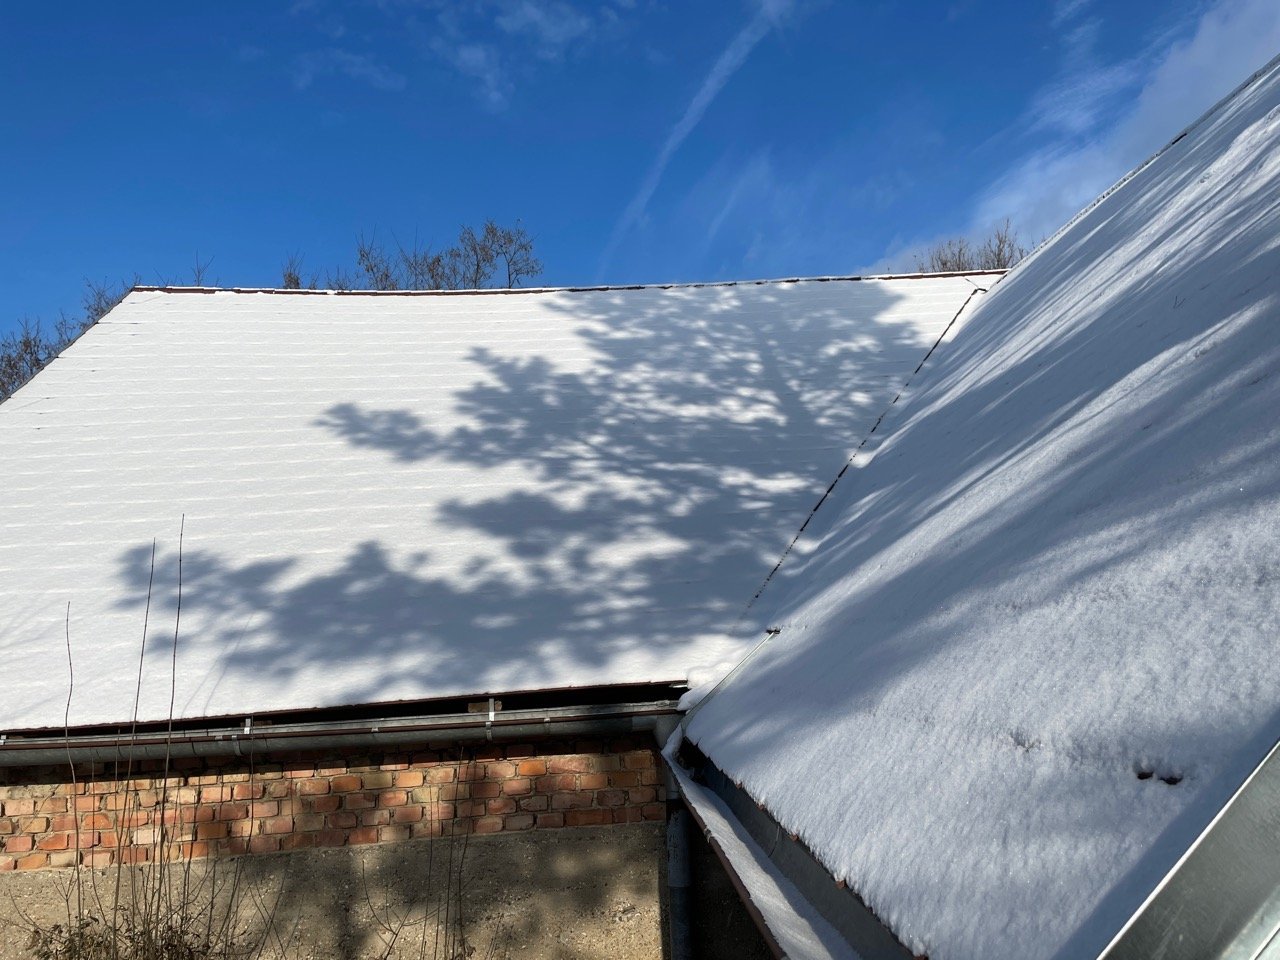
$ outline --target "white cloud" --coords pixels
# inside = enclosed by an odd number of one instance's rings
[[[607,267],[623,237],[644,219],[646,209],[654,194],[670,161],[683,142],[701,121],[710,105],[728,81],[741,67],[753,50],[793,5],[792,0],[762,0],[754,17],[737,33],[718,58],[678,121],[669,132],[636,193],[615,226],[601,261],[601,270]]]
[[[437,37],[431,41],[431,47],[434,52],[465,76],[478,81],[476,96],[486,108],[494,111],[503,110],[507,105],[514,86],[506,73],[500,55],[494,46],[482,43],[468,43]]]
[[[1271,58],[1280,48],[1280,7],[1272,0],[1222,0],[1203,13],[1190,36],[1142,58],[1129,89],[1136,92],[1128,109],[1101,129],[1088,125],[1072,132],[1084,136],[1064,137],[1032,151],[1008,169],[990,185],[976,204],[972,225],[980,231],[1007,215],[1013,217],[1027,236],[1038,239],[1056,229],[1132,167],[1153,153]],[[1101,69],[1098,84],[1107,85],[1107,68]]]
[[[332,74],[340,74],[384,91],[400,91],[406,86],[406,80],[403,76],[371,57],[339,48],[328,48],[300,54],[293,62],[293,83],[300,90],[308,89],[317,77]]]
[[[519,0],[508,4],[498,14],[495,21],[500,30],[511,36],[526,38],[532,42],[536,55],[545,60],[560,60],[569,46],[587,36],[593,29],[592,19],[565,3],[554,0]]]

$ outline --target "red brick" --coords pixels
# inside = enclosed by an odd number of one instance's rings
[[[570,810],[565,815],[566,826],[579,826],[602,825],[612,823],[612,812],[608,810],[594,809]]]
[[[389,807],[404,806],[408,801],[408,794],[406,790],[389,790],[381,793],[378,798],[378,802],[380,806]]]
[[[341,797],[337,795],[327,795],[314,797],[308,800],[305,805],[306,809],[318,813],[331,813],[339,809],[341,802]]]
[[[33,853],[17,859],[15,867],[19,870],[39,869],[47,866],[49,856],[45,853]]]
[[[553,774],[575,774],[595,772],[598,768],[597,762],[600,758],[587,755],[569,755],[549,758],[547,762],[548,771]]]
[[[4,842],[3,848],[6,853],[24,853],[33,850],[35,841],[33,836],[29,835],[12,836]]]
[[[292,833],[281,838],[281,849],[285,851],[309,848],[315,845],[315,833]]]
[[[202,840],[219,839],[224,839],[228,837],[229,833],[228,825],[224,822],[210,822],[199,824],[196,829],[196,837]]]
[[[551,807],[555,810],[563,810],[590,807],[592,802],[592,796],[584,793],[574,793],[559,793],[551,796]]]
[[[503,793],[509,796],[522,796],[528,794],[532,791],[532,782],[526,778],[512,778],[502,783],[502,789]]]
[[[625,770],[623,771],[616,771],[607,775],[608,784],[610,787],[621,788],[634,787],[640,785],[640,776],[639,772],[632,770]]]
[[[627,770],[642,770],[656,767],[656,762],[655,755],[649,751],[633,751],[622,756],[623,768]]]
[[[233,785],[233,798],[236,800],[248,800],[259,799],[264,795],[265,789],[265,785],[260,783],[237,783]]]
[[[579,777],[579,789],[586,790],[597,790],[602,789],[608,786],[609,778],[606,774],[600,773],[595,774],[584,774]]]
[[[343,808],[349,810],[362,810],[372,808],[375,804],[374,798],[370,794],[364,793],[348,793],[343,799]]]
[[[110,866],[114,863],[115,857],[111,851],[94,851],[84,853],[82,857],[82,862],[86,867],[93,868],[98,868]],[[2,863],[0,869],[3,869]]]
[[[268,834],[279,834],[291,832],[293,829],[293,818],[289,816],[279,816],[270,818],[263,820],[262,829],[263,833]]]
[[[329,814],[326,818],[326,821],[329,826],[339,829],[349,829],[358,825],[359,819],[357,814],[352,812],[343,811]]]
[[[551,775],[537,778],[534,785],[537,792],[546,794],[570,791],[577,789],[577,778],[572,775]]]
[[[485,772],[486,778],[492,780],[501,780],[509,778],[515,775],[516,769],[516,764],[505,761],[486,763]]]
[[[378,828],[378,834],[380,842],[398,842],[407,840],[411,837],[410,827],[405,824],[394,824]]]
[[[414,788],[422,785],[424,781],[424,773],[419,770],[403,770],[396,773],[395,778],[396,786],[402,788]]]
[[[361,786],[361,779],[357,776],[351,775],[335,776],[330,782],[331,789],[335,792],[340,793],[348,793],[354,791],[359,790]]]
[[[520,810],[533,812],[544,811],[548,809],[550,802],[547,796],[541,795],[526,797],[517,802]]]
[[[438,766],[427,769],[426,776],[426,780],[431,783],[446,783],[453,782],[456,777],[456,769],[452,766]]]
[[[657,794],[655,789],[651,787],[636,787],[638,788],[628,790],[627,795],[628,803],[638,805],[651,803],[657,800]]]
[[[257,853],[276,852],[280,850],[281,840],[279,836],[268,836],[258,835],[250,838],[248,848],[251,853]]]
[[[503,823],[503,829],[506,831],[512,831],[532,829],[534,825],[534,816],[530,814],[518,814],[505,817]]]
[[[561,813],[539,813],[536,819],[536,826],[539,828],[556,828],[564,826],[564,815]]]
[[[624,790],[602,790],[596,793],[595,801],[598,806],[605,807],[616,807],[623,806],[626,802],[626,795]]]
[[[503,828],[503,821],[501,817],[497,816],[485,816],[476,820],[474,826],[474,831],[479,834],[488,834],[501,832]]]
[[[249,804],[244,802],[237,802],[235,803],[224,803],[219,805],[216,811],[216,819],[223,820],[233,820],[246,818],[249,813]]]
[[[515,801],[506,797],[486,801],[486,813],[494,815],[503,815],[515,813],[516,809],[516,805]]]
[[[207,858],[210,854],[210,847],[208,843],[201,841],[182,844],[182,851],[184,859],[200,859]]]
[[[350,831],[348,835],[348,842],[353,845],[378,842],[378,829],[375,827],[360,827]]]
[[[374,808],[365,810],[360,813],[360,823],[364,826],[382,826],[390,823],[391,817],[391,810]]]
[[[305,814],[296,814],[293,816],[295,832],[308,832],[321,829],[325,824],[325,818],[323,814],[307,813]]]
[[[454,803],[443,802],[445,803],[430,804],[424,807],[424,816],[431,820],[438,822],[448,820],[452,820],[456,814],[456,808]]]
[[[65,833],[52,833],[45,834],[37,838],[36,847],[39,850],[52,851],[65,850],[72,846],[70,834]]]
[[[664,805],[659,803],[645,804],[641,809],[644,819],[649,820],[661,820],[665,819],[666,813]]]
[[[67,809],[67,800],[63,797],[51,797],[38,801],[37,809],[40,813],[53,814],[59,814],[66,813]]]
[[[422,819],[423,811],[420,806],[404,806],[394,809],[392,818],[394,823],[413,823]]]
[[[381,771],[364,774],[361,778],[362,787],[366,790],[380,790],[391,787],[394,779],[392,773]]]
[[[318,796],[328,794],[330,790],[330,783],[328,780],[316,779],[310,779],[299,782],[297,789],[299,794],[306,796]]]
[[[332,829],[320,830],[315,834],[313,842],[315,846],[335,847],[345,845],[347,838],[347,832],[344,830]]]
[[[517,772],[520,776],[529,777],[538,777],[547,774],[547,765],[545,760],[541,759],[528,759],[520,761],[517,765]]]
[[[470,797],[480,799],[488,799],[498,797],[502,791],[503,784],[497,781],[480,781],[468,785],[468,792]]]
[[[255,801],[250,808],[250,814],[254,819],[278,816],[279,812],[279,802],[273,801]]]
[[[281,779],[267,784],[266,789],[265,796],[272,799],[283,799],[291,795],[293,788],[293,783],[287,780]]]

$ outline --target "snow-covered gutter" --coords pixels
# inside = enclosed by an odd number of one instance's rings
[[[791,835],[742,789],[734,784],[692,744],[677,737],[664,751],[664,758],[681,788],[682,798],[729,876],[747,910],[774,955],[789,960],[824,960],[844,957],[863,960],[909,960],[914,956],[852,891],[839,883],[796,837]]]
[[[402,716],[300,719],[245,718],[236,725],[168,728],[154,723],[136,732],[39,731],[26,735],[0,734],[0,767],[49,765],[134,759],[261,755],[279,752],[389,748],[425,743],[464,743],[552,737],[613,736],[642,732],[665,735],[677,719],[675,698],[648,701],[535,706],[519,709],[503,709],[500,698],[486,698],[467,710]]]

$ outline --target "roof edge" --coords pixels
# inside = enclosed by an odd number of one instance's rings
[[[157,285],[135,285],[129,292],[188,294],[230,293],[317,296],[462,296],[601,292],[641,290],[689,289],[810,283],[960,278],[974,276],[1003,276],[1007,269],[995,269],[928,273],[910,273],[769,278],[723,281],[508,288],[492,288],[457,290],[373,290],[293,289],[266,287],[220,287]]]

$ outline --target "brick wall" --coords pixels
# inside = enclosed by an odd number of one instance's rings
[[[0,768],[0,871],[83,865],[97,866],[396,841],[469,832],[478,834],[656,820],[665,817],[660,772],[651,737],[625,739],[486,746],[459,753],[457,748],[362,756],[316,755],[275,756],[252,762],[240,758],[176,759],[165,769],[161,761],[76,766],[74,782],[69,767]]]

